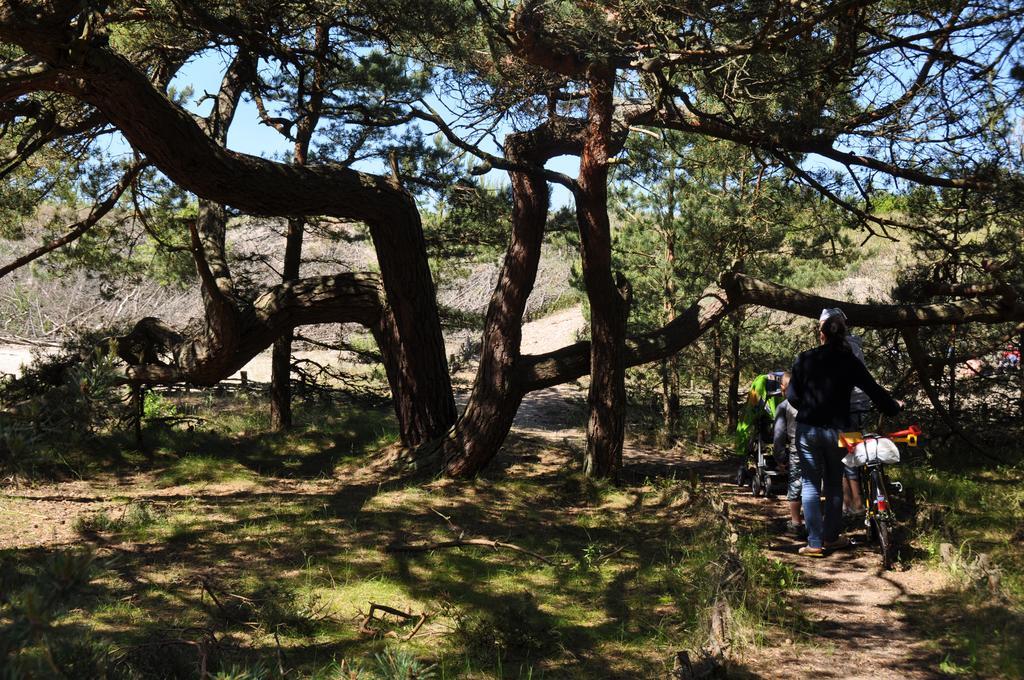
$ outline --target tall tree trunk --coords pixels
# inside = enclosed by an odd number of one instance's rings
[[[721,385],[722,363],[721,328],[716,328],[713,337],[713,358],[712,381],[712,429],[713,433],[717,434],[721,412]]]
[[[277,431],[289,429],[292,425],[291,394],[291,350],[294,333],[293,329],[288,329],[274,342],[272,355],[271,398],[271,428]],[[299,278],[300,273],[301,253],[306,219],[300,217],[288,218],[285,253],[281,280],[285,282]]]
[[[511,237],[501,271],[487,311],[479,366],[468,402],[454,429],[444,442],[442,454],[445,472],[453,476],[471,476],[484,467],[497,453],[509,432],[523,395],[522,390],[515,379],[514,368],[520,353],[523,314],[536,277],[548,208],[549,190],[544,177],[520,172],[510,172],[513,201]],[[536,149],[520,148],[523,140],[511,134],[506,140],[506,154],[513,161],[535,160]]]
[[[193,342],[185,347],[183,361],[202,370],[223,370],[240,345],[243,305],[236,295],[226,253],[227,210],[223,205],[207,200],[199,200],[197,217],[191,231],[191,248],[199,279],[205,315],[201,342]],[[251,57],[240,51],[224,74],[215,105],[204,122],[205,131],[220,148],[226,147],[228,131],[235,114],[246,76],[252,67]]]
[[[292,162],[297,166],[306,166],[312,137],[320,118],[327,85],[324,70],[324,64],[329,46],[329,28],[320,22],[316,27],[313,46],[318,58],[311,74],[305,71],[299,71],[296,95],[296,109],[300,114],[296,122],[296,131]],[[289,429],[292,425],[291,392],[291,352],[294,330],[290,328],[274,342],[272,357],[271,398],[271,428],[277,431]],[[301,257],[306,220],[299,215],[288,218],[284,260],[282,271],[282,283],[296,279],[300,276]],[[311,75],[310,82],[305,79]]]
[[[374,335],[381,350],[399,424],[402,444],[415,447],[445,434],[456,420],[456,411],[436,300],[436,294],[426,254],[426,244],[418,211],[411,198],[406,217],[408,229],[393,229],[391,224],[380,223],[370,224],[370,231],[376,251],[387,304]]]
[[[672,170],[670,179],[667,184],[668,195],[666,201],[667,207],[662,228],[664,242],[665,272],[662,291],[663,325],[669,325],[676,317],[676,300],[677,290],[675,269],[676,253],[675,211],[676,189],[674,170]],[[662,363],[663,381],[663,426],[666,437],[671,435],[677,424],[679,412],[679,381],[678,356],[674,355]]]
[[[675,430],[678,424],[680,408],[680,391],[679,356],[675,354],[662,360],[660,364],[660,369],[662,385],[662,410],[664,435],[669,438]],[[671,323],[675,318],[675,313],[669,315],[667,323]]]
[[[520,356],[522,318],[537,274],[549,201],[549,187],[542,175],[519,171],[510,171],[513,201],[512,214],[512,232],[496,287],[491,297],[485,321],[480,361],[473,388],[464,411],[440,449],[443,470],[451,476],[471,476],[483,468],[498,452],[510,429],[524,392],[522,381],[515,370]],[[553,118],[530,131],[507,135],[505,142],[505,155],[513,162],[541,166],[552,157],[580,151],[582,128],[568,119]],[[431,466],[430,450],[416,463]]]
[[[738,424],[739,402],[740,364],[740,330],[741,322],[738,314],[734,316],[735,323],[731,339],[731,361],[727,400],[728,412],[727,430],[734,433]]]
[[[581,156],[576,201],[578,226],[581,238],[583,274],[591,310],[591,380],[588,398],[590,413],[587,429],[587,446],[584,462],[585,475],[596,477],[614,476],[621,465],[625,415],[625,334],[630,301],[629,283],[619,273],[613,278],[611,267],[611,240],[608,210],[608,162],[610,158],[614,72],[612,68],[594,68],[590,75],[586,135]]]

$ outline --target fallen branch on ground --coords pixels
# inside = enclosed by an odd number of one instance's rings
[[[381,621],[383,617],[380,618],[374,617],[374,612],[379,611],[399,617],[406,621],[413,619],[418,619],[412,630],[403,638],[403,641],[408,641],[414,637],[419,631],[429,616],[429,612],[422,612],[418,615],[403,611],[392,607],[371,602],[369,611],[363,619],[360,625],[359,632],[366,635],[378,635],[382,633],[379,629],[371,628],[368,624],[372,621]],[[394,631],[388,631],[384,636],[399,637]]]
[[[557,564],[544,556],[524,549],[516,545],[483,538],[475,539],[460,539],[427,544],[401,544],[393,543],[384,548],[385,552],[393,553],[414,552],[428,552],[433,550],[462,547],[475,546],[487,547],[497,550],[502,549],[514,551],[534,558],[552,566],[558,566]]]
[[[688,445],[692,446],[723,457],[735,457],[735,449],[721,445],[713,442],[705,443],[691,441],[687,441]]]

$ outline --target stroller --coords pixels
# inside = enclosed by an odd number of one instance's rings
[[[757,377],[752,384],[743,416],[743,421],[738,429],[738,443],[744,458],[739,467],[736,479],[737,486],[750,486],[753,496],[774,496],[780,487],[784,487],[788,482],[788,471],[776,461],[772,445],[776,406],[785,399],[781,389],[782,372],[772,372]]]

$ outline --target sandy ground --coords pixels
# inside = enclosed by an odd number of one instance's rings
[[[0,377],[4,374],[16,375],[20,375],[22,366],[31,363],[32,359],[32,352],[31,348],[21,345],[0,345]]]
[[[577,306],[556,312],[542,319],[525,324],[523,328],[522,351],[528,354],[543,353],[576,342],[576,333],[585,326],[581,308]],[[0,374],[20,375],[22,365],[32,363],[32,348],[24,345],[9,345],[0,345]],[[269,349],[254,357],[242,370],[246,372],[249,380],[260,382],[269,382],[271,373],[271,350]],[[296,358],[308,358],[321,363],[331,363],[334,359],[334,353],[325,351],[298,351],[294,353]],[[446,339],[446,351],[449,355],[457,353],[460,348],[460,338]],[[231,377],[238,378],[240,373],[236,373]]]

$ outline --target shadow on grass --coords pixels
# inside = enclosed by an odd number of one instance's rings
[[[543,440],[526,437],[512,441],[513,471],[469,482],[436,481],[423,485],[338,480],[225,492],[197,487],[147,498],[151,525],[133,527],[133,532],[93,531],[82,534],[98,553],[95,578],[83,595],[67,600],[68,625],[85,623],[152,676],[193,677],[204,661],[210,670],[241,662],[282,658],[286,667],[309,673],[334,659],[367,657],[396,642],[362,637],[354,610],[374,602],[431,611],[444,622],[426,642],[411,641],[409,648],[478,673],[511,678],[538,668],[548,677],[649,677],[662,675],[672,652],[692,643],[714,583],[704,575],[718,557],[703,523],[676,521],[702,510],[699,504],[669,508],[643,490],[595,486],[566,471],[563,458],[515,462],[515,457],[547,446]],[[476,547],[411,554],[385,552],[389,543],[446,541],[461,534],[514,543],[557,562],[555,567],[525,555]],[[36,577],[31,565],[44,561],[54,550],[33,548],[0,553],[0,580],[6,592],[22,591]],[[230,458],[238,463],[262,459],[251,452]],[[314,624],[303,629],[290,622],[304,618]],[[149,667],[166,657],[166,668]]]
[[[316,407],[296,410],[295,426],[287,432],[268,432],[261,422],[253,422],[251,405],[226,402],[222,411],[208,426],[191,429],[160,423],[148,425],[143,433],[146,445],[152,454],[147,459],[135,454],[131,462],[147,468],[164,468],[165,483],[175,484],[197,481],[221,481],[232,476],[230,469],[218,470],[218,463],[234,463],[255,475],[304,479],[330,477],[339,464],[365,456],[367,452],[382,448],[398,439],[393,413],[387,407],[367,408],[339,405],[335,408]],[[123,450],[127,445],[124,435],[99,438],[90,449],[100,452]],[[122,468],[127,461],[110,459],[93,453],[91,463],[95,466]],[[179,469],[182,461],[191,459],[205,462]]]
[[[129,504],[145,504],[146,512],[114,511],[108,521],[82,524],[81,538],[98,554],[91,585],[62,603],[66,612],[56,620],[53,639],[82,635],[83,627],[148,677],[195,677],[204,665],[208,671],[260,661],[310,674],[333,660],[365,658],[401,641],[368,638],[359,632],[358,610],[374,602],[434,613],[425,638],[402,647],[475,673],[503,677],[662,677],[673,651],[699,643],[703,612],[713,596],[721,549],[704,505],[687,501],[671,507],[654,491],[591,482],[572,470],[576,455],[539,434],[511,436],[496,464],[477,480],[412,483],[359,472],[370,455],[394,438],[394,421],[389,409],[297,410],[297,428],[286,434],[265,433],[252,404],[225,403],[215,419],[192,431],[159,423],[145,429],[153,459],[127,450],[124,436],[96,439],[91,470],[113,469],[117,475],[145,471]],[[4,593],[24,592],[40,579],[35,567],[59,552],[54,547],[0,551],[0,585]],[[404,554],[385,551],[392,543],[433,543],[464,535],[511,543],[551,559],[556,567],[523,554],[477,547]],[[0,599],[0,627],[17,618],[20,604]],[[53,499],[73,501],[92,490],[55,491]],[[661,470],[643,468],[633,476],[656,476]],[[147,495],[144,489],[174,485]],[[246,485],[209,485],[240,480]]]
[[[111,474],[121,479],[142,470],[164,470],[165,483],[176,484],[191,481],[223,481],[238,475],[225,465],[232,463],[256,475],[309,479],[331,476],[338,465],[383,448],[397,440],[397,427],[390,407],[337,403],[333,405],[296,405],[294,427],[286,432],[271,432],[266,422],[264,402],[232,397],[221,397],[201,407],[214,414],[205,419],[186,415],[181,419],[144,421],[143,450],[139,450],[133,435],[120,431],[97,434],[70,445],[66,442],[42,442],[28,459],[14,461],[14,466],[0,468],[4,472],[35,481],[60,481],[70,479],[87,479]],[[186,411],[198,408],[195,403],[182,402],[178,405]]]
[[[960,675],[989,678],[1024,678],[1024,611],[972,591],[949,588],[924,598],[912,597],[905,599],[901,607],[910,625],[922,632],[935,651],[931,670],[944,675]]]

